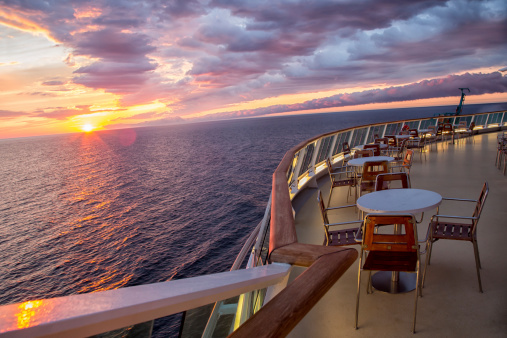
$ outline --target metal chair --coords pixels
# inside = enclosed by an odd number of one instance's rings
[[[381,174],[377,175],[376,180],[375,187],[375,191],[379,191],[387,189],[393,189],[392,184],[394,182],[398,182],[401,188],[410,188],[411,186],[410,181],[409,174],[404,172],[399,172],[397,173],[389,173]]]
[[[347,197],[347,201],[350,194],[351,196],[351,189],[356,187],[356,181],[354,173],[350,166],[344,166],[333,169],[331,161],[328,157],[326,163],[328,169],[328,173],[330,178],[330,189],[327,206],[329,206],[331,199],[332,193],[334,188],[349,186],[349,191]],[[357,190],[355,190],[355,196],[357,199]]]
[[[343,142],[342,145],[342,152],[344,157],[343,162],[345,164],[347,163],[351,156],[351,150],[349,145],[348,142]]]
[[[398,169],[401,171],[399,172],[404,171],[409,174],[410,174],[410,170],[412,165],[413,154],[413,150],[411,149],[407,149],[405,155],[405,156],[402,161],[395,161],[391,162],[391,170],[394,171],[394,169]]]
[[[408,140],[407,145],[406,144],[407,149],[411,149],[413,150],[418,149],[420,154],[420,158],[422,161],[422,153],[423,153],[426,146],[425,137],[425,135],[420,136],[422,137],[415,137]],[[426,158],[426,154],[425,152],[425,156]]]
[[[369,271],[368,292],[371,292],[371,271],[384,271],[411,272],[417,274],[416,281],[414,313],[412,331],[415,333],[417,307],[417,301],[418,295],[422,295],[422,292],[419,281],[420,263],[420,257],[416,221],[413,215],[409,214],[369,214],[366,217],[363,227],[363,239],[359,259],[358,283],[356,303],[355,326],[357,330],[358,324],[358,320],[361,276],[361,272],[365,270]],[[395,225],[400,229],[393,234],[389,234],[377,232],[376,229],[391,225]],[[405,231],[400,231],[402,226]]]
[[[370,157],[374,156],[373,154],[373,150],[369,149],[370,150],[356,150],[354,153],[354,154],[353,158]]]
[[[378,144],[367,144],[362,148],[365,150],[372,150],[373,152],[373,156],[380,156],[380,145]]]
[[[425,279],[427,267],[430,263],[433,243],[440,239],[449,240],[459,240],[472,242],[474,249],[476,264],[477,275],[478,279],[480,292],[483,292],[480,274],[480,270],[481,266],[477,241],[477,225],[486,199],[489,192],[489,187],[488,182],[485,182],[478,200],[468,199],[442,198],[445,200],[464,202],[475,202],[475,209],[471,217],[458,216],[438,214],[432,216],[428,231],[428,253],[426,258],[423,276],[423,287]],[[459,222],[447,221],[450,220],[463,220],[463,223]]]
[[[359,195],[361,196],[364,191],[370,192],[375,191],[375,184],[377,175],[389,172],[389,166],[387,161],[368,161],[364,163],[361,178],[360,183],[358,183],[359,189]]]
[[[340,246],[360,244],[362,237],[361,227],[363,222],[360,220],[349,221],[337,223],[330,223],[328,215],[328,210],[337,210],[355,207],[357,206],[355,204],[336,207],[326,208],[323,201],[322,193],[319,189],[317,198],[320,211],[325,232],[325,236],[323,245],[328,246]],[[349,225],[356,224],[358,225],[354,228],[350,228],[334,230],[330,230],[330,227]]]

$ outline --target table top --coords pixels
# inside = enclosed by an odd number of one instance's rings
[[[395,135],[396,138],[409,138],[412,136],[408,134],[403,134],[405,135]]]
[[[363,166],[365,162],[376,161],[387,161],[389,162],[394,161],[394,158],[389,156],[370,156],[372,157],[367,157],[355,158],[348,161],[347,164],[353,166]]]
[[[352,148],[358,150],[363,150],[365,145],[364,144],[362,145],[357,145]],[[381,144],[378,144],[380,149],[387,149],[388,147],[388,145],[383,143],[379,143]]]
[[[436,192],[419,189],[389,189],[385,190],[369,193],[358,198],[357,203],[357,207],[363,211],[371,213],[419,213],[433,209],[440,205],[442,200],[442,196]]]

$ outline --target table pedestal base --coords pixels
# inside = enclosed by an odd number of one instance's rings
[[[415,290],[417,277],[417,274],[413,273],[399,272],[380,271],[372,275],[372,285],[375,289],[379,291],[393,294],[404,293]]]

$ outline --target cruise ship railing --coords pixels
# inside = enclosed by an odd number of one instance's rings
[[[223,336],[224,330],[228,334],[238,327],[261,307],[263,303],[266,289],[259,289],[239,296],[231,300],[221,301],[217,302],[214,306],[203,333],[202,337],[210,337]],[[246,267],[247,269],[266,264],[268,248],[269,235],[269,226],[271,207],[271,194],[263,218],[256,228],[249,237],[236,259],[230,271],[239,270],[248,253],[250,252],[249,258]],[[223,323],[217,331],[217,324],[224,317],[228,317],[228,323],[224,327]],[[182,326],[185,327],[185,316],[182,320]],[[185,337],[184,330],[182,330],[181,337]],[[218,333],[219,330],[222,334]]]
[[[264,335],[281,336],[288,334],[292,329],[340,277],[357,258],[357,250],[298,243],[295,231],[293,210],[291,200],[324,169],[324,158],[331,157],[335,163],[343,158],[341,145],[345,140],[352,146],[373,141],[374,134],[381,136],[397,133],[404,125],[414,128],[426,128],[430,125],[438,123],[440,117],[434,117],[375,124],[346,129],[318,136],[301,143],[287,152],[273,175],[272,201],[269,205],[263,222],[265,227],[264,240],[269,226],[269,261],[273,264],[260,263],[263,250],[256,244],[250,257],[251,268],[185,279],[71,296],[39,300],[0,306],[0,337],[37,337],[50,335],[54,337],[83,337],[110,331],[188,310],[285,282],[291,265],[305,266],[309,268],[281,291],[277,290],[269,297],[269,302],[259,311],[233,332],[232,336],[258,336],[260,329]],[[502,111],[489,113],[444,117],[448,122],[456,124],[463,120],[476,125],[475,133],[507,127],[507,113]],[[244,248],[247,253],[252,246],[252,241]],[[267,302],[259,299],[258,306]]]
[[[289,185],[292,199],[311,179],[311,178],[326,168],[325,163],[325,158],[332,158],[333,163],[343,159],[342,146],[343,142],[347,142],[351,148],[357,145],[373,142],[375,134],[381,138],[387,135],[393,135],[398,133],[405,125],[412,129],[426,129],[431,125],[435,126],[440,122],[444,121],[456,125],[462,121],[466,121],[468,125],[475,123],[474,133],[478,133],[495,128],[499,128],[507,125],[507,112],[503,111],[486,113],[454,116],[446,116],[430,117],[419,119],[410,119],[362,126],[350,128],[318,136],[306,142],[295,154],[289,170],[287,172],[287,180]]]

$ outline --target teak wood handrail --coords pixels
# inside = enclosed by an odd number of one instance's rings
[[[310,141],[305,141],[288,151],[273,174],[272,199],[269,254],[270,262],[286,263],[308,267],[308,269],[298,277],[235,331],[229,337],[275,337],[286,336],[334,284],[352,264],[357,258],[358,254],[355,249],[324,246],[298,243],[296,233],[292,207],[286,175],[295,153]]]
[[[326,247],[320,246],[322,252],[333,251],[330,253],[326,253],[316,259],[314,263],[288,286],[264,306],[254,315],[229,336],[231,338],[244,337],[285,337],[313,307],[344,273],[356,259],[358,255],[356,249]],[[298,257],[300,248],[296,244],[281,248],[285,250],[283,257]],[[318,245],[307,245],[307,249],[314,246],[316,250]]]

